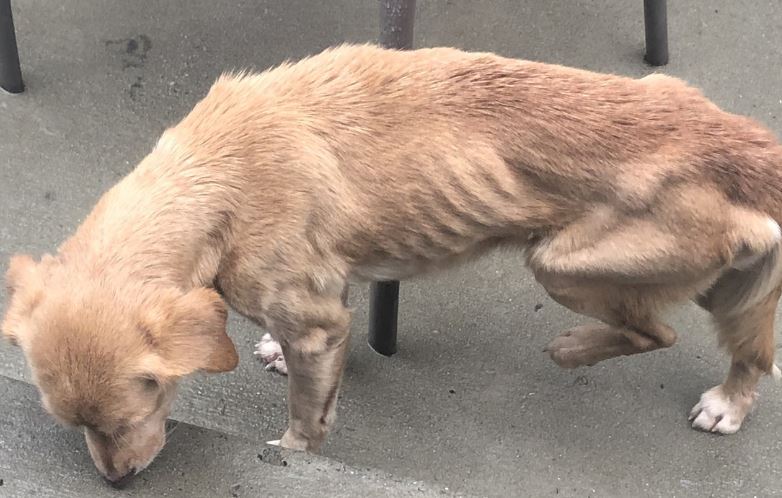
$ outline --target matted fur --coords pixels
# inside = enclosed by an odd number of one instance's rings
[[[749,408],[758,377],[773,370],[773,313],[780,291],[779,223],[782,217],[782,149],[770,132],[749,119],[726,113],[678,79],[660,75],[634,79],[444,48],[397,52],[370,46],[343,46],[261,74],[224,75],[181,123],[165,132],[154,149],[131,174],[106,193],[75,235],[39,264],[28,257],[14,257],[8,275],[11,298],[2,330],[23,348],[47,409],[63,422],[84,427],[98,469],[112,481],[146,466],[164,444],[163,427],[178,379],[197,370],[217,372],[233,369],[238,357],[225,332],[225,309],[215,288],[234,309],[266,326],[281,345],[288,366],[290,424],[281,444],[315,451],[333,423],[351,318],[341,298],[348,280],[397,279],[460,262],[501,244],[522,248],[536,277],[559,303],[603,322],[567,331],[549,344],[552,359],[569,368],[673,345],[677,333],[658,319],[659,309],[697,297],[716,316],[722,341],[734,356],[727,382],[704,396],[693,413],[695,427],[724,432],[735,432]]]

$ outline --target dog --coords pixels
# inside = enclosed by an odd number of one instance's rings
[[[751,120],[722,111],[696,89],[675,78],[657,74],[635,79],[446,48],[394,52],[369,45],[344,45],[261,73],[224,74],[182,122],[164,132],[148,157],[102,197],[86,220],[53,256],[12,256],[7,275],[9,303],[1,330],[23,350],[45,408],[61,423],[82,429],[97,470],[115,484],[145,468],[165,445],[165,425],[179,380],[195,371],[228,372],[238,364],[236,349],[226,333],[227,305],[267,329],[284,357],[289,386],[289,424],[280,445],[297,450],[317,451],[332,426],[348,342],[350,314],[342,299],[348,282],[400,279],[463,262],[502,245],[522,249],[527,267],[555,301],[598,322],[564,331],[546,349],[555,362],[566,369],[673,346],[677,333],[659,318],[663,309],[692,300],[713,314],[722,344],[732,356],[726,381],[705,392],[690,414],[694,428],[726,434],[737,432],[752,404],[760,377],[775,373],[773,316],[782,288],[782,148],[771,132]]]

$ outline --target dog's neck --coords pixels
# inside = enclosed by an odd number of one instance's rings
[[[161,139],[161,143],[143,160],[137,168],[105,194],[76,233],[60,247],[60,257],[64,264],[75,264],[94,277],[120,275],[143,281],[176,286],[183,289],[213,284],[222,256],[229,246],[233,214],[239,202],[238,192],[230,189],[231,182],[220,166],[185,156]]]

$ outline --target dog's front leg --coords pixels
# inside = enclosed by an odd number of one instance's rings
[[[275,372],[282,375],[287,375],[288,371],[286,362],[282,347],[279,342],[274,339],[268,332],[262,336],[260,341],[255,346],[254,355],[259,356],[265,365],[265,370]],[[348,307],[348,301],[349,287],[345,285],[340,297],[343,306]]]
[[[287,366],[289,395],[288,399],[289,425],[280,443],[284,447],[297,450],[317,451],[336,420],[336,404],[349,344],[349,330],[350,314],[338,295],[332,296],[298,294],[270,307],[274,336],[279,339]]]
[[[282,343],[284,355],[287,361],[289,394],[288,404],[289,412],[289,426],[280,443],[284,447],[297,450],[317,451],[335,422],[337,399],[345,363],[349,341],[349,328],[344,329],[320,330],[315,334],[325,334],[324,348],[314,351],[299,345],[297,341]]]

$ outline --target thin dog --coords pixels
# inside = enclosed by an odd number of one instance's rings
[[[316,451],[333,425],[348,341],[350,314],[341,297],[349,281],[400,279],[461,262],[499,246],[519,247],[535,277],[559,304],[599,322],[565,331],[547,346],[553,361],[568,368],[673,346],[677,333],[659,318],[664,308],[693,299],[714,316],[721,344],[733,355],[726,381],[703,394],[690,415],[696,428],[723,433],[737,432],[752,404],[760,377],[775,372],[773,319],[782,284],[782,147],[768,130],[749,119],[724,112],[695,89],[672,77],[653,75],[640,80],[445,48],[403,52],[347,45],[258,74],[224,75],[184,120],[166,132],[138,167],[103,196],[87,219],[54,255],[12,257],[7,276],[10,302],[1,330],[23,350],[46,409],[62,423],[83,428],[96,467],[114,483],[145,468],[165,444],[165,424],[179,379],[196,371],[225,372],[237,366],[237,353],[225,330],[227,305],[267,328],[281,347],[289,375],[289,426],[280,443],[287,448]]]

